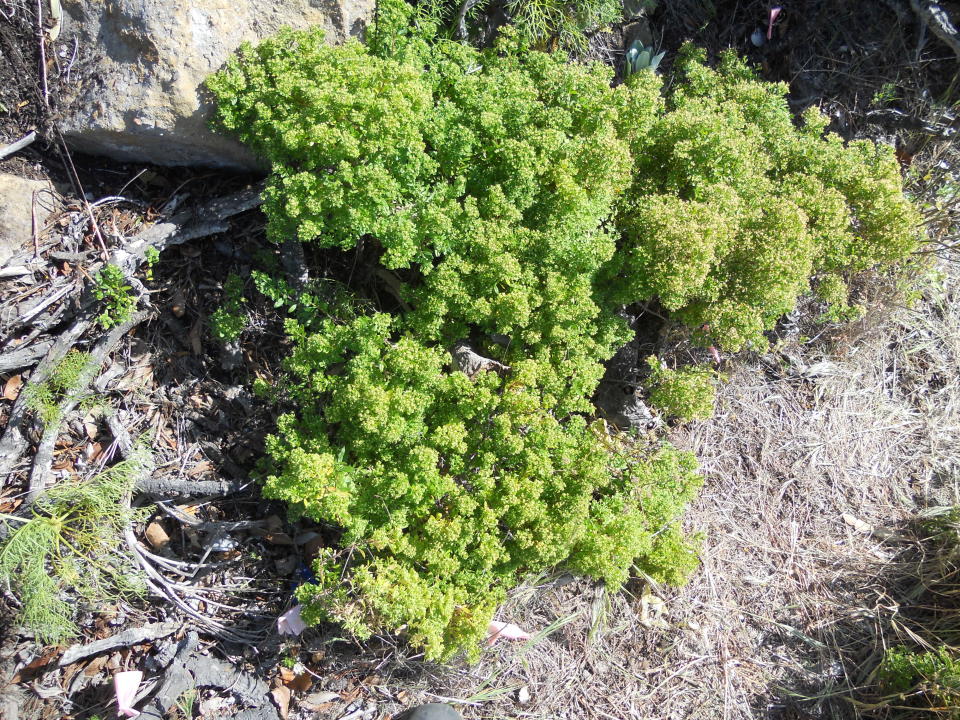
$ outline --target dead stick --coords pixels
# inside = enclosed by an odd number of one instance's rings
[[[67,649],[58,662],[59,666],[63,667],[84,659],[107,652],[136,645],[166,637],[181,629],[182,625],[177,622],[164,622],[162,623],[154,623],[124,631],[107,638],[83,645],[75,645]]]
[[[44,36],[42,12],[42,0],[37,0],[37,13],[38,37],[40,45],[41,73],[44,103],[45,107],[49,108],[49,93],[46,66],[45,41]]]
[[[911,0],[911,6],[922,22],[927,27],[960,58],[960,36],[951,21],[950,16],[939,3],[928,0]]]
[[[152,311],[141,311],[115,327],[92,349],[90,359],[78,381],[76,390],[60,403],[57,414],[58,420],[49,424],[45,430],[35,456],[26,500],[26,504],[32,504],[45,488],[48,480],[54,448],[60,429],[60,420],[72,411],[80,401],[80,393],[85,390],[96,375],[107,356],[124,335],[133,328],[154,315]]]
[[[27,386],[23,388],[11,411],[4,434],[0,441],[0,482],[7,477],[26,449],[28,441],[23,428],[28,409],[29,387],[41,385],[47,379],[60,362],[93,322],[93,312],[83,312],[68,330],[61,334],[34,371]]]
[[[32,131],[19,140],[0,149],[0,160],[4,159],[10,155],[30,145],[36,138],[36,131]]]

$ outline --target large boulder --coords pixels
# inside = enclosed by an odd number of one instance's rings
[[[162,164],[257,169],[257,162],[245,148],[233,140],[213,133],[208,126],[212,101],[202,84],[207,76],[218,70],[243,41],[257,42],[285,25],[298,28],[320,25],[326,29],[328,41],[337,42],[361,35],[374,14],[375,0],[62,0],[64,20],[58,43],[60,56],[67,63],[76,49],[68,83],[62,92],[65,107],[60,120],[61,130],[75,150],[126,160]]]

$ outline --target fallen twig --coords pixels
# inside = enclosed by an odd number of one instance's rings
[[[925,25],[960,58],[960,38],[957,30],[954,26],[947,11],[943,9],[939,3],[928,0],[911,0],[911,7]]]
[[[158,251],[196,239],[229,230],[228,225],[224,221],[233,216],[256,207],[262,203],[261,193],[263,188],[262,183],[250,188],[216,200],[201,208],[181,211],[168,221],[156,223],[130,240],[124,247],[116,251],[109,262],[118,266],[127,274],[133,274],[145,260],[147,250],[151,248]]]
[[[168,636],[181,629],[182,625],[176,622],[163,622],[150,624],[140,627],[127,630],[107,638],[87,644],[75,645],[67,649],[58,662],[61,667],[71,664],[83,659],[115,650],[128,647]]]
[[[167,499],[181,497],[222,497],[242,491],[250,485],[250,481],[241,481],[213,480],[208,481],[182,480],[170,477],[144,478],[136,483],[136,490],[139,495]]]
[[[0,373],[5,373],[24,368],[32,367],[49,351],[54,341],[50,340],[41,341],[24,348],[18,348],[14,350],[0,354]]]
[[[38,34],[40,57],[40,66],[43,94],[44,106],[49,108],[49,91],[46,64],[45,37],[43,22],[42,0],[37,0],[37,18]]]
[[[13,143],[0,148],[0,160],[4,159],[10,155],[30,145],[36,138],[36,131],[32,131],[19,140]]]
[[[23,426],[27,413],[28,387],[43,383],[93,322],[93,312],[85,311],[70,327],[57,338],[46,355],[33,371],[27,387],[23,388],[9,415],[6,428],[0,442],[0,481],[7,477],[26,449],[28,442]]]
[[[87,366],[78,381],[76,390],[61,402],[58,411],[58,416],[63,419],[74,409],[81,399],[80,395],[90,384],[109,354],[124,335],[142,322],[153,316],[153,311],[141,311],[115,327],[93,347],[90,353],[91,357]],[[49,466],[52,458],[55,443],[60,431],[60,423],[50,423],[45,429],[36,452],[26,499],[26,504],[31,504],[45,488],[50,472]]]

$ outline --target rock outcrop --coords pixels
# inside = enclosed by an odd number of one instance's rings
[[[234,140],[213,133],[208,126],[212,102],[202,85],[206,77],[219,69],[244,40],[255,43],[286,25],[298,28],[319,25],[325,28],[329,42],[340,42],[363,33],[375,10],[374,0],[63,0],[64,24],[58,42],[61,64],[70,61],[76,47],[69,80],[63,90],[65,106],[60,122],[62,132],[75,150],[126,160],[160,164],[256,169],[258,164],[249,152]]]
[[[53,186],[48,181],[32,180],[7,173],[0,173],[0,268],[32,239],[34,213],[38,223],[42,224],[48,215],[53,195]],[[36,208],[34,201],[35,193],[43,196],[37,197]]]

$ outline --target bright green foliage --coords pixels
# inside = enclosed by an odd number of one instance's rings
[[[582,51],[587,47],[586,32],[598,29],[621,19],[623,12],[622,0],[507,0],[506,8],[521,37],[528,41],[532,47],[546,48],[552,40],[564,49]]]
[[[0,546],[0,582],[18,597],[22,605],[19,621],[32,630],[42,642],[55,643],[78,634],[74,621],[76,596],[99,608],[108,599],[142,593],[144,585],[132,560],[121,548],[123,531],[136,516],[122,501],[132,489],[140,468],[147,460],[146,451],[138,450],[131,459],[118,464],[87,481],[62,483],[41,495],[32,508],[33,517],[27,520],[0,515],[0,520],[21,522]],[[73,605],[66,601],[67,592],[75,593]]]
[[[814,109],[805,114],[803,127],[795,127],[785,99],[786,85],[763,83],[732,53],[725,54],[718,70],[706,68],[701,53],[687,47],[676,65],[681,77],[668,97],[666,109],[635,146],[636,170],[633,184],[616,220],[625,238],[611,269],[616,299],[626,302],[656,296],[676,317],[699,331],[703,339],[734,351],[746,344],[764,345],[762,333],[794,306],[797,296],[809,289],[809,278],[816,273],[832,274],[832,296],[845,311],[846,291],[837,286],[840,272],[854,272],[899,261],[917,246],[919,214],[902,193],[901,175],[892,150],[863,140],[845,145],[838,136],[822,134],[827,121]]]
[[[307,620],[334,619],[358,635],[401,629],[433,659],[476,645],[497,602],[523,575],[562,564],[617,586],[635,565],[656,578],[678,582],[696,561],[676,522],[699,482],[690,457],[670,447],[635,450],[587,419],[604,363],[628,335],[617,304],[658,297],[665,307],[730,348],[756,341],[809,285],[809,277],[894,261],[913,246],[913,214],[886,153],[822,138],[823,125],[811,119],[802,131],[793,126],[780,88],[761,84],[730,58],[719,74],[688,58],[687,79],[665,101],[658,76],[642,72],[615,89],[610,68],[569,64],[547,53],[525,51],[508,28],[495,48],[483,51],[433,38],[437,27],[400,0],[381,0],[369,43],[327,47],[318,32],[287,31],[236,58],[207,83],[219,99],[219,123],[256,149],[274,168],[265,197],[269,236],[367,255],[376,250],[389,282],[376,295],[396,296],[404,312],[387,316],[326,287],[299,294],[264,273],[255,280],[262,293],[289,311],[291,398],[297,411],[283,417],[268,444],[270,460],[265,494],[289,502],[294,512],[342,528],[341,550],[331,550],[316,563],[318,583],[299,589]],[[681,415],[702,416],[709,382],[700,375],[658,369],[663,408]],[[460,341],[508,368],[469,377],[450,361],[449,349]]]
[[[103,329],[109,329],[126,321],[132,314],[136,306],[136,299],[130,294],[131,288],[125,279],[122,270],[116,265],[107,264],[96,276],[92,292],[93,297],[104,303],[104,308],[97,320]]]
[[[79,390],[82,384],[82,377],[87,370],[91,359],[89,354],[72,349],[63,358],[44,383],[28,386],[26,398],[27,405],[46,427],[60,421],[60,404],[66,399]]]
[[[555,48],[576,52],[585,52],[588,47],[587,33],[598,30],[621,19],[623,15],[623,0],[507,0],[502,3],[492,3],[487,0],[481,0],[471,8],[466,17],[468,24],[487,25],[486,11],[492,7],[503,10],[509,18],[513,30],[524,45],[540,49]],[[417,4],[423,21],[446,25],[456,24],[463,0],[420,0]],[[452,27],[452,31],[457,32],[460,27]]]
[[[482,635],[493,610],[521,574],[561,563],[617,586],[624,582],[634,561],[653,576],[674,582],[690,564],[691,552],[677,537],[672,524],[700,485],[693,458],[666,445],[646,457],[608,437],[602,423],[591,425],[577,415],[562,421],[545,409],[535,360],[520,362],[505,383],[494,373],[480,373],[473,381],[463,373],[445,371],[450,356],[441,348],[425,346],[407,334],[394,341],[390,316],[377,314],[343,325],[328,320],[312,335],[291,323],[296,348],[287,365],[300,382],[292,394],[302,412],[282,418],[267,450],[281,463],[281,472],[268,478],[264,494],[290,502],[295,514],[331,522],[345,530],[340,543],[350,550],[325,556],[316,567],[321,584],[302,586],[299,596],[307,605],[307,619],[336,619],[361,638],[378,629],[404,627],[412,643],[440,659]]]
[[[674,370],[668,367],[655,357],[651,356],[646,360],[651,372],[645,383],[649,396],[649,404],[666,416],[685,421],[697,419],[709,419],[713,415],[716,390],[715,383],[715,374],[707,367],[687,367]]]
[[[866,309],[860,305],[851,305],[849,301],[849,292],[847,284],[841,276],[834,274],[830,274],[820,278],[816,284],[815,289],[815,295],[827,305],[827,310],[821,317],[821,321],[838,322],[849,322],[859,319]]]
[[[224,284],[222,304],[211,314],[211,331],[215,339],[221,342],[227,343],[236,341],[247,327],[248,323],[244,307],[245,298],[243,296],[243,281],[238,275],[230,273]]]
[[[889,703],[899,707],[906,703],[918,712],[925,712],[934,717],[948,718],[954,720],[960,718],[960,661],[951,650],[945,647],[923,652],[912,651],[902,647],[894,647],[886,650],[882,661],[876,672],[876,679],[880,693],[889,701],[899,699],[898,703]]]
[[[501,360],[510,364],[515,356],[541,360],[541,384],[549,391],[548,408],[590,410],[586,398],[603,372],[599,364],[625,336],[622,322],[596,305],[594,275],[615,253],[616,237],[602,224],[630,177],[630,153],[618,120],[641,127],[658,102],[656,94],[609,89],[609,71],[599,66],[571,66],[546,53],[521,53],[507,42],[485,53],[454,43],[425,44],[394,29],[372,38],[374,48],[391,40],[393,58],[379,58],[355,42],[334,49],[323,44],[318,33],[285,33],[250,50],[207,83],[220,96],[220,121],[272,161],[275,170],[265,194],[270,236],[278,240],[293,234],[323,246],[350,249],[363,237],[375,238],[387,269],[414,272],[419,281],[402,289],[413,310],[403,322],[422,341],[446,345],[474,333],[511,335],[511,350]],[[389,20],[389,6],[381,5],[381,24]]]

